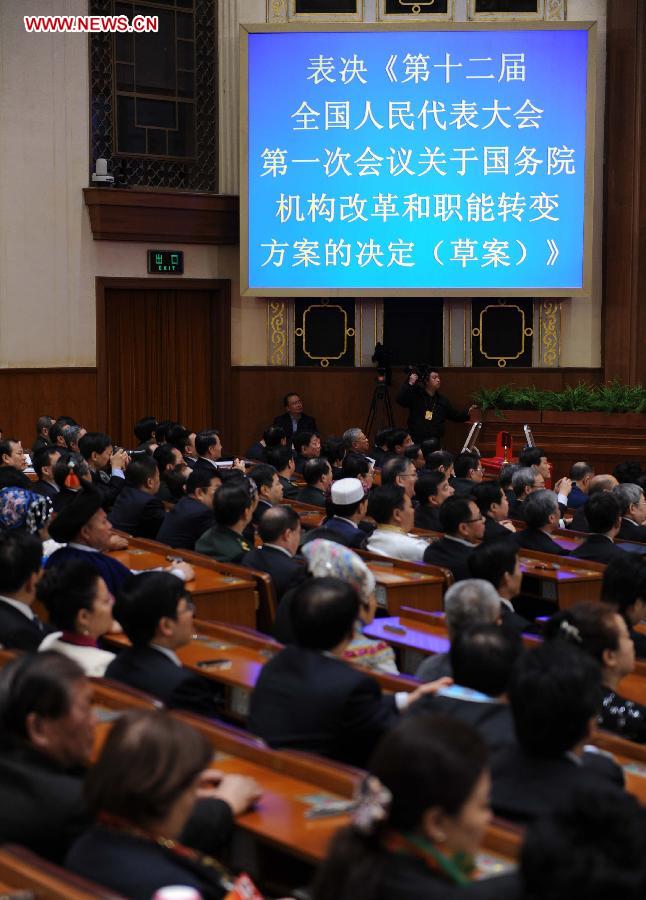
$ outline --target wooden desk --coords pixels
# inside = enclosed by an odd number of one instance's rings
[[[186,587],[196,607],[197,614],[203,619],[212,619],[253,627],[256,623],[257,598],[254,581],[222,575],[218,572],[194,562],[194,554],[190,560],[195,572],[195,579],[187,583]],[[170,564],[168,557],[181,558],[183,552],[162,548],[168,552],[149,550],[144,543],[130,537],[128,550],[110,551],[109,555],[115,558],[129,569],[142,570],[160,567],[166,567]]]
[[[399,668],[402,673],[414,675],[422,661],[429,655],[448,652],[450,644],[445,626],[421,623],[402,615],[375,619],[372,624],[364,628],[364,634],[371,638],[384,640],[397,650]]]
[[[380,607],[386,609],[393,615],[398,614],[403,606],[409,606],[428,611],[439,611],[443,609],[442,597],[445,589],[452,581],[451,575],[444,569],[422,563],[403,561],[362,550],[356,550],[357,554],[364,560],[375,577],[377,584],[377,602]]]
[[[6,844],[0,850],[0,895],[9,894],[14,895],[24,891],[26,897],[34,897],[40,900],[113,900],[123,900],[122,895],[73,874],[18,845]]]
[[[563,609],[580,602],[600,600],[603,573],[606,567],[602,564],[564,557],[521,548],[519,554],[523,579],[520,594],[537,598],[543,601],[553,602],[558,608]]]

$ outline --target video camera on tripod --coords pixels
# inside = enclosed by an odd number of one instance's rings
[[[373,426],[377,431],[381,427],[394,425],[394,419],[388,389],[392,381],[391,352],[378,342],[375,346],[372,361],[376,363],[377,373],[372,399],[364,429],[364,433],[369,437]]]

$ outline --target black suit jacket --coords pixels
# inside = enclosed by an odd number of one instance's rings
[[[584,505],[576,509],[572,521],[568,527],[572,530],[585,533],[589,533],[589,524],[585,513],[586,507],[584,503]],[[621,531],[618,536],[621,537]]]
[[[492,754],[500,752],[505,748],[516,744],[514,724],[509,705],[495,702],[477,702],[456,697],[430,695],[420,698],[411,708],[409,715],[429,714],[436,713],[455,718],[472,726],[480,733]]]
[[[114,679],[159,698],[169,708],[185,709],[205,716],[214,716],[222,710],[219,698],[221,692],[216,683],[177,665],[163,653],[149,646],[143,647],[129,647],[121,651],[106,669],[105,677]],[[205,652],[205,658],[209,655]]]
[[[514,873],[475,881],[463,886],[459,886],[441,876],[430,868],[423,860],[411,856],[382,851],[382,862],[383,866],[378,896],[380,900],[521,900],[522,896],[518,875]]]
[[[258,526],[263,515],[266,511],[272,507],[272,504],[267,501],[260,499],[253,514],[252,521],[254,525]]]
[[[5,648],[29,651],[36,651],[41,642],[50,629],[39,622],[31,620],[20,611],[0,599],[0,642]]]
[[[492,766],[493,785],[492,804],[495,814],[514,821],[528,823],[539,817],[558,810],[568,810],[572,807],[575,791],[622,790],[623,774],[617,765],[605,757],[595,754],[584,754],[584,764],[578,765],[565,756],[554,759],[529,758],[519,747],[510,747],[494,759]]]
[[[527,527],[521,531],[517,532],[515,536],[516,543],[520,549],[524,549],[565,556],[569,556],[570,552],[564,549],[558,544],[547,534],[541,530]]]
[[[32,482],[23,472],[13,466],[2,465],[0,468],[0,489],[7,487],[21,487],[27,490],[32,490]]]
[[[506,604],[501,603],[501,614],[503,626],[509,630],[521,634],[527,632],[533,632],[535,629],[535,625],[527,619],[515,611],[510,609]]]
[[[165,516],[165,512],[162,501],[158,498],[135,488],[126,485],[122,489],[109,516],[110,521],[114,528],[125,532],[131,535],[155,540]]]
[[[249,724],[250,730],[261,737],[271,746],[309,751],[347,763],[364,767],[379,738],[398,718],[393,696],[383,696],[376,681],[340,660],[315,651],[295,646],[287,646],[271,659],[263,668],[251,698]]]
[[[622,518],[621,529],[616,539],[641,542],[646,542],[646,527],[637,525],[625,518]]]
[[[443,531],[439,518],[439,512],[438,508],[428,505],[423,506],[419,506],[415,509],[414,520],[414,524],[416,528],[433,531]]]
[[[283,476],[279,475],[279,480],[283,487],[283,499],[295,499],[299,492],[299,488],[288,479]]]
[[[218,467],[213,465],[214,464],[207,459],[202,457],[198,457],[193,467],[193,471],[203,470],[212,474],[218,472]]]
[[[47,497],[53,501],[59,492],[57,487],[40,479],[34,483],[32,483],[31,490],[39,495]]]
[[[193,550],[196,542],[201,535],[215,524],[213,511],[195,498],[186,495],[167,513],[157,535],[156,540],[175,548],[183,548]]]
[[[498,522],[493,519],[489,516],[485,516],[485,528],[483,540],[488,543],[493,541],[513,538],[515,533],[506,528]]]
[[[263,546],[246,553],[242,560],[242,564],[251,568],[268,573],[271,577],[279,602],[286,591],[300,583],[307,575],[307,570],[303,559],[299,560],[289,556],[278,549],[267,545]]]
[[[590,534],[588,538],[572,551],[571,555],[576,558],[606,564],[617,558],[622,559],[627,559],[629,554],[611,541],[604,535],[594,534]]]
[[[303,413],[298,423],[298,427],[296,432],[293,431],[292,421],[288,412],[274,418],[273,425],[283,428],[287,437],[289,442],[293,434],[300,432],[319,432],[314,418]]]
[[[468,561],[476,546],[470,547],[445,537],[435,542],[431,543],[424,553],[423,562],[447,568],[453,573],[455,581],[463,580],[471,577]]]
[[[107,510],[111,509],[115,502],[120,492],[125,485],[125,479],[114,475],[108,476],[106,472],[91,471],[92,482],[93,486],[101,495],[103,508]]]
[[[318,488],[308,485],[299,491],[295,499],[300,502],[325,508],[325,492]]]
[[[451,484],[454,488],[456,496],[463,497],[470,497],[476,484],[477,483],[467,478],[456,477],[452,479]]]

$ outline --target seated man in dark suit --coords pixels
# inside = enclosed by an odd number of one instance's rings
[[[454,490],[444,473],[438,471],[420,475],[415,482],[415,495],[417,502],[414,517],[414,524],[416,528],[434,531],[441,531],[439,512],[443,503],[454,494]]]
[[[514,725],[507,699],[507,692],[513,666],[523,651],[520,636],[493,624],[474,626],[463,631],[452,639],[449,653],[454,684],[442,688],[433,696],[424,698],[413,707],[409,715],[424,713],[438,713],[457,718],[477,729],[493,754],[515,743]]]
[[[0,644],[7,648],[31,651],[35,651],[49,630],[34,614],[32,607],[36,599],[36,586],[41,573],[42,545],[40,538],[21,529],[0,531]]]
[[[53,417],[46,415],[42,415],[37,419],[36,426],[36,438],[32,446],[32,457],[38,450],[50,445],[49,429],[54,425],[56,421]]]
[[[38,481],[32,484],[31,490],[43,496],[47,497],[53,501],[59,491],[54,478],[54,469],[61,456],[60,452],[57,448],[50,445],[46,445],[33,452],[33,463],[34,469],[38,477]]]
[[[450,483],[451,483],[455,475],[454,466],[454,458],[452,454],[444,450],[426,450],[426,441],[422,445],[422,449],[425,454],[425,468],[429,472],[439,471],[446,475]]]
[[[386,452],[382,457],[380,461],[380,466],[383,467],[386,462],[392,459],[403,458],[406,449],[413,444],[413,439],[407,430],[402,428],[395,428],[389,432],[385,440]]]
[[[513,501],[510,503],[509,512],[511,519],[524,520],[525,502],[530,494],[537,490],[543,490],[545,485],[543,476],[532,467],[518,467],[513,474],[511,483],[514,496]]]
[[[424,694],[434,692],[443,682],[426,683],[409,694],[382,695],[378,682],[339,659],[352,639],[355,622],[360,612],[357,592],[346,582],[336,578],[316,578],[305,581],[293,597],[291,616],[297,643],[286,647],[264,665],[251,697],[249,728],[271,746],[309,751],[354,765],[365,766],[377,740],[397,719],[399,710],[407,708]]]
[[[137,575],[131,575],[122,583],[114,608],[114,615],[133,645],[122,650],[106,670],[106,676],[157,697],[168,707],[186,709],[203,715],[212,716],[220,712],[219,690],[214,682],[183,667],[175,651],[191,642],[194,630],[193,619],[194,607],[182,580],[167,572],[144,572]]]
[[[142,455],[130,462],[126,470],[125,484],[120,492],[109,516],[110,521],[114,528],[134,536],[155,539],[165,516],[165,512],[162,501],[156,496],[160,486],[160,475],[156,461],[148,455]]]
[[[195,447],[195,442],[196,434],[184,426],[180,423],[174,423],[169,428],[166,435],[166,442],[179,451],[182,456],[184,462],[192,471],[197,460],[197,455]]]
[[[283,487],[277,472],[273,466],[268,464],[256,465],[250,472],[249,477],[255,482],[258,492],[258,502],[252,519],[253,525],[258,526],[265,512],[283,500]]]
[[[300,520],[298,515],[290,506],[276,505],[267,510],[259,525],[259,532],[263,545],[246,553],[242,560],[242,564],[256,570],[267,572],[271,576],[279,603],[284,594],[307,576],[306,566],[301,559],[294,558],[300,544],[301,532]]]
[[[646,618],[646,556],[634,553],[628,553],[624,556],[612,560],[607,566],[603,576],[601,601],[609,604],[624,618],[634,643],[636,656],[640,659],[646,659],[646,635],[636,630],[636,626]]]
[[[469,559],[475,548],[482,540],[484,532],[484,518],[473,500],[453,496],[444,502],[440,509],[440,520],[445,536],[429,545],[424,554],[423,562],[447,568],[452,572],[455,582],[470,577]]]
[[[283,446],[287,446],[287,439],[284,429],[278,426],[273,425],[264,430],[262,439],[258,441],[248,448],[244,454],[246,459],[261,462],[268,462],[266,453],[273,448]]]
[[[136,449],[137,451],[152,452],[152,450],[157,443],[157,427],[159,423],[156,417],[150,416],[144,416],[135,423],[133,430],[138,442]]]
[[[302,400],[298,394],[294,392],[289,392],[284,398],[285,413],[275,418],[272,425],[282,427],[289,440],[295,433],[304,431],[313,432],[318,432],[316,423],[314,418],[304,413]]]
[[[474,454],[468,453],[461,453],[455,458],[454,465],[455,477],[451,482],[457,496],[466,496],[470,497],[473,493],[474,487],[482,482],[484,473],[479,457]]]
[[[509,518],[509,501],[505,492],[498,481],[488,481],[475,486],[473,490],[473,496],[481,512],[485,518],[484,542],[508,538],[515,533],[515,528]]]
[[[348,429],[343,433],[342,438],[346,447],[347,455],[352,454],[368,459],[369,457],[374,464],[374,460],[370,455],[370,447],[369,440],[361,428],[353,427]]]
[[[310,459],[319,459],[321,451],[321,443],[319,434],[317,432],[303,431],[295,434],[292,442],[296,456],[295,461],[296,472],[302,473],[305,465]]]
[[[588,498],[588,489],[591,481],[595,474],[592,466],[584,461],[575,462],[570,471],[570,478],[572,482],[572,487],[568,495],[568,508],[573,509],[577,509],[584,505]]]
[[[594,475],[588,485],[587,500],[596,493],[603,491],[612,491],[619,483],[613,475],[605,474]],[[576,509],[572,520],[567,527],[572,530],[578,532],[587,533],[589,529],[585,511],[586,503]]]
[[[195,442],[195,446],[198,457],[196,462],[193,468],[202,468],[209,472],[212,469],[217,469],[217,462],[221,459],[222,453],[222,445],[219,431],[213,429],[200,432],[196,435]]]
[[[375,466],[380,469],[385,458],[388,453],[388,448],[386,443],[391,433],[396,429],[392,426],[379,430],[375,435],[373,447],[369,451],[371,457],[375,459]]]
[[[524,502],[524,517],[527,527],[517,532],[514,538],[518,547],[558,555],[566,556],[570,555],[569,551],[563,548],[550,537],[551,533],[559,527],[560,515],[560,510],[556,495],[552,491],[541,489],[532,492]]]
[[[79,444],[80,453],[86,461],[90,470],[93,484],[103,498],[103,505],[106,510],[110,510],[125,483],[125,470],[129,460],[127,452],[121,448],[117,448],[113,454],[113,446],[111,438],[106,434],[98,432],[88,432],[80,439]]]
[[[7,486],[16,486],[31,490],[31,481],[24,473],[27,463],[21,442],[14,437],[0,441],[0,488]]]
[[[307,485],[300,490],[296,498],[300,502],[325,508],[328,489],[333,480],[332,469],[327,459],[321,458],[308,460],[303,467],[302,473]]]
[[[0,754],[0,790],[4,799],[3,813],[0,819],[0,842],[17,843],[60,865],[71,844],[92,821],[84,799],[83,781],[94,750],[96,723],[92,701],[92,688],[78,663],[59,653],[49,652],[24,655],[4,668],[0,675],[3,703],[1,711],[3,738]],[[251,778],[224,775],[216,788],[211,788],[207,796],[197,802],[181,837],[182,842],[207,853],[216,852],[231,836],[234,815],[245,812],[258,796],[258,786]]]
[[[186,496],[186,482],[192,470],[186,463],[180,450],[167,442],[163,442],[154,450],[153,457],[158,466],[160,477],[160,487],[156,496],[164,503],[174,504]]]
[[[195,547],[196,551],[211,556],[221,562],[239,563],[247,552],[252,548],[245,538],[243,533],[251,521],[257,502],[257,490],[250,480],[243,475],[226,481],[215,494],[213,506],[216,524],[207,530],[197,541]]]
[[[355,478],[361,481],[366,491],[371,488],[374,480],[374,468],[373,464],[369,458],[365,456],[351,452],[347,453],[343,461],[342,470],[342,478]]]
[[[614,543],[621,526],[620,505],[613,492],[599,492],[590,497],[586,504],[586,516],[589,526],[590,534],[577,548],[572,551],[572,556],[576,558],[598,562],[606,565],[616,558],[626,561],[631,555]]]
[[[290,446],[284,445],[267,449],[266,456],[267,464],[273,466],[276,470],[283,489],[283,499],[294,499],[298,496],[299,488],[291,480],[295,472],[295,464],[293,452]]]
[[[330,494],[330,510],[332,514],[321,526],[308,532],[303,543],[319,538],[335,541],[348,547],[365,549],[368,534],[361,526],[367,512],[368,500],[364,486],[358,478],[344,478],[332,483]]]
[[[494,586],[500,600],[502,623],[509,629],[519,633],[532,629],[532,623],[516,611],[511,601],[519,596],[522,580],[522,573],[515,543],[506,539],[502,541],[483,542],[472,554],[469,560],[469,569],[473,578],[485,580]]]
[[[215,524],[213,505],[215,495],[222,483],[218,470],[197,469],[191,472],[186,485],[186,496],[179,500],[167,514],[157,535],[157,540],[172,547],[193,550],[199,537]]]
[[[576,792],[594,790],[600,786],[620,792],[623,782],[622,770],[603,755],[583,751],[590,741],[601,698],[600,669],[596,661],[573,645],[553,640],[527,652],[517,661],[510,683],[509,696],[519,746],[503,751],[493,760],[492,771],[493,780],[492,807],[497,815],[526,824],[555,810],[569,810]]]
[[[624,540],[646,542],[646,500],[643,489],[638,485],[630,483],[616,484],[613,490],[613,494],[619,502],[622,520],[618,538]]]
[[[381,486],[395,485],[403,488],[405,493],[412,501],[415,496],[415,487],[418,477],[418,471],[412,461],[402,455],[384,460],[381,475]]]

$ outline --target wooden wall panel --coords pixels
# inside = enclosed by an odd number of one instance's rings
[[[352,368],[317,370],[276,367],[238,367],[231,370],[231,392],[234,399],[231,436],[225,436],[225,445],[238,447],[241,452],[258,438],[275,416],[283,412],[282,399],[289,390],[301,393],[307,412],[315,416],[322,435],[339,434],[350,426],[364,427],[375,383],[376,370]],[[557,390],[579,382],[598,383],[601,379],[601,371],[597,369],[516,370],[512,372],[454,368],[442,370],[443,390],[456,406],[470,406],[472,393],[480,387],[492,387],[511,382],[519,386],[532,385],[548,390]],[[394,373],[391,395],[396,423],[406,424],[407,412],[394,403],[395,394],[404,377],[400,370]],[[447,431],[446,445],[451,448],[463,441],[466,426],[450,425]]]
[[[90,430],[97,428],[96,377],[96,368],[44,368],[40,369],[0,369],[0,426],[5,436],[17,436],[26,448],[31,446],[35,438],[35,422],[40,415],[70,415]]]

